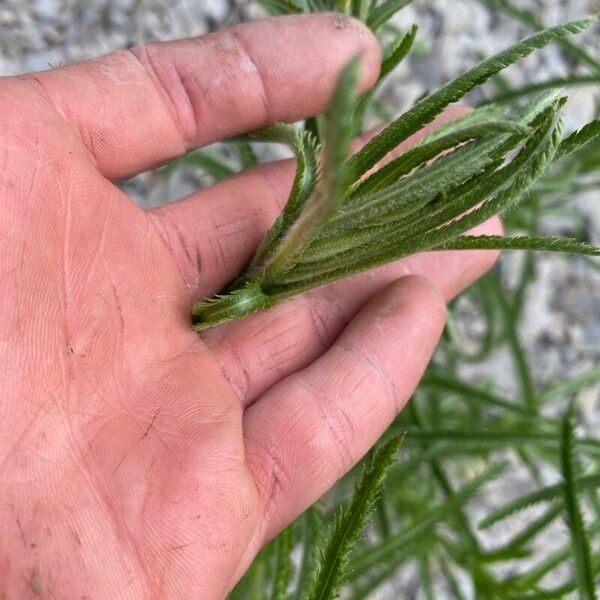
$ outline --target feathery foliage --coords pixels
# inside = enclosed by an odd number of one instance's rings
[[[575,486],[575,463],[572,419],[571,408],[563,419],[561,439],[561,464],[564,481],[564,500],[566,508],[567,523],[570,530],[572,546],[575,558],[577,581],[582,600],[597,600],[595,580],[592,564],[591,551],[591,545],[588,538]]]
[[[246,270],[222,295],[196,304],[193,310],[194,327],[200,330],[264,309],[287,297],[418,252],[440,249],[509,249],[542,250],[598,256],[599,249],[573,240],[525,236],[508,239],[463,235],[471,229],[496,214],[514,210],[524,200],[557,159],[565,157],[593,141],[599,135],[596,121],[563,141],[560,111],[567,99],[552,91],[518,109],[498,110],[493,117],[480,121],[479,116],[495,114],[487,109],[423,141],[414,148],[401,151],[399,156],[364,179],[364,175],[379,161],[455,102],[502,70],[548,44],[586,30],[597,22],[596,16],[541,31],[490,58],[421,101],[371,139],[361,150],[349,157],[350,143],[364,112],[356,93],[360,65],[356,58],[342,71],[323,122],[323,144],[317,144],[312,134],[282,124],[255,134],[253,138],[286,143],[294,150],[298,160],[296,178],[286,207]],[[384,74],[408,53],[417,32],[415,28],[392,49]],[[396,3],[390,2],[374,7],[353,5],[360,13],[382,15]]]
[[[338,598],[341,585],[348,574],[349,555],[365,525],[367,520],[380,493],[385,476],[395,457],[402,441],[402,436],[396,436],[375,451],[369,468],[365,470],[350,499],[339,511],[335,518],[333,525],[323,551],[316,578],[311,590],[307,596],[307,600],[334,600]]]

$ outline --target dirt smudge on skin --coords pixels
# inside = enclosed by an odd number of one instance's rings
[[[333,25],[336,30],[342,30],[346,29],[350,26],[351,22],[350,18],[348,16],[340,14],[333,14],[331,18]]]

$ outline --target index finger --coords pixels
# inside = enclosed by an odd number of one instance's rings
[[[338,72],[350,58],[358,54],[362,56],[362,90],[368,89],[379,73],[380,53],[378,43],[369,30],[358,21],[342,15],[323,13],[273,18],[241,25],[199,38],[159,43],[113,53],[101,58],[25,77],[46,97],[71,125],[91,152],[102,174],[113,179],[123,178],[155,166],[197,147],[281,121],[295,121],[322,111],[327,103]]]

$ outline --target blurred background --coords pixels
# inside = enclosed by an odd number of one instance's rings
[[[568,536],[559,509],[551,519],[552,504],[538,505],[518,513],[495,528],[480,529],[478,521],[504,504],[560,481],[557,452],[525,439],[529,435],[558,436],[558,421],[569,401],[576,401],[578,436],[597,441],[600,436],[600,264],[586,259],[543,254],[506,253],[493,274],[454,303],[450,315],[450,323],[436,361],[416,397],[412,414],[404,415],[395,427],[409,430],[401,475],[394,474],[355,562],[366,567],[351,583],[348,598],[529,598],[580,597],[573,586],[573,565],[569,564]],[[264,16],[264,11],[256,2],[237,0],[0,0],[0,76],[47,69],[142,43],[201,35],[234,23]],[[394,18],[391,27],[403,32],[416,22],[421,28],[414,51],[382,88],[377,109],[370,117],[373,125],[400,114],[426,91],[438,87],[481,59],[532,33],[531,24],[477,0],[417,0]],[[536,193],[529,208],[508,217],[510,230],[570,235],[600,245],[600,152],[595,152],[575,184],[569,173],[561,173]],[[145,173],[122,187],[144,207],[174,200],[211,183],[219,173],[192,159],[178,163],[174,168]],[[587,71],[572,55],[555,45],[510,69],[506,76],[470,97],[475,104],[503,89]],[[390,562],[387,572],[360,559],[371,548],[418,524],[451,497],[464,482],[501,460],[509,462],[509,469],[462,499],[462,516],[450,510],[411,541],[388,543]],[[600,10],[599,0],[513,0],[512,5],[550,26]],[[566,121],[572,130],[597,115],[600,85],[570,87]],[[594,540],[598,541],[600,511],[595,487],[580,492]],[[326,524],[332,509],[347,495],[348,482],[343,482],[319,508],[319,517]],[[576,42],[600,60],[600,37],[597,30]],[[582,477],[598,474],[599,453],[581,456]],[[536,422],[502,406],[502,402],[518,407],[534,398]],[[233,170],[236,158],[226,146],[217,146],[210,151]],[[278,148],[255,148],[261,161],[282,155]],[[260,577],[254,573],[256,591],[271,586],[267,568]],[[513,541],[538,519],[542,525],[519,543]],[[432,433],[411,444],[411,431]],[[535,590],[555,590],[555,595],[526,595]],[[485,438],[485,432],[505,433],[505,437]],[[270,566],[274,560],[268,553],[260,559]]]

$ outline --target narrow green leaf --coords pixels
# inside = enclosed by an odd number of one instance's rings
[[[260,5],[271,14],[276,15],[298,14],[303,12],[302,8],[293,0],[256,0]]]
[[[403,36],[398,43],[394,46],[389,54],[384,58],[381,69],[380,76],[380,80],[384,79],[388,75],[397,68],[400,63],[405,59],[410,52],[414,44],[418,31],[418,25],[413,24],[410,31]]]
[[[254,560],[251,566],[228,596],[226,600],[247,600],[251,598],[253,600],[267,600],[268,596],[269,584],[272,578],[271,573],[272,544],[270,544],[262,549]]]
[[[178,167],[185,165],[189,165],[197,167],[218,181],[229,177],[235,173],[235,169],[220,155],[207,149],[206,151],[198,151],[187,155],[173,161],[163,168],[162,172],[165,177],[171,176]]]
[[[285,208],[265,238],[242,277],[238,279],[237,286],[242,283],[262,274],[265,261],[270,257],[284,233],[295,222],[307,201],[314,192],[318,176],[318,162],[317,153],[319,149],[314,136],[309,132],[290,125],[278,124],[251,135],[253,140],[282,143],[290,146],[294,152],[296,159],[296,171],[294,181]]]
[[[518,512],[522,511],[542,502],[548,502],[560,497],[564,492],[564,483],[559,483],[542,488],[511,501],[484,518],[478,525],[479,529],[486,529]],[[596,474],[577,478],[576,483],[579,489],[595,489],[600,487],[600,474]]]
[[[388,56],[384,58],[377,84],[370,90],[363,94],[357,103],[354,112],[354,135],[360,135],[363,130],[365,117],[368,107],[373,104],[373,99],[380,85],[391,72],[406,58],[413,46],[418,29],[417,25],[413,25],[411,31],[404,35],[394,47]]]
[[[499,104],[514,101],[524,96],[536,94],[549,89],[561,89],[574,87],[591,86],[597,86],[600,82],[600,74],[598,75],[572,75],[568,77],[549,79],[510,90],[493,96],[489,101],[495,104]]]
[[[543,557],[539,563],[529,568],[524,572],[506,582],[507,588],[516,590],[523,592],[538,588],[539,582],[547,575],[563,563],[572,558],[572,549],[570,543]],[[589,529],[592,534],[600,532],[600,522],[596,521],[590,525]]]
[[[561,99],[548,106],[541,114],[537,114],[537,108],[543,107],[546,100],[542,99],[525,109],[523,114],[534,116],[532,124],[536,121],[541,121],[538,130],[526,140],[526,144],[518,153],[515,158],[498,169],[483,173],[480,177],[468,182],[463,186],[449,192],[449,199],[435,207],[424,209],[406,224],[415,237],[437,229],[483,203],[484,210],[489,210],[493,205],[499,213],[514,202],[518,203],[524,196],[523,192],[535,185],[549,165],[558,145],[562,126],[561,121],[554,126],[557,111],[560,106]],[[516,137],[512,137],[498,149],[498,155],[504,155],[515,147],[515,142],[520,140]],[[478,212],[468,213],[466,219],[472,219]]]
[[[254,152],[251,145],[246,140],[239,140],[231,143],[231,149],[236,155],[240,163],[241,169],[247,169],[258,164],[258,159]]]
[[[323,544],[326,535],[324,522],[320,507],[316,504],[309,508],[305,513],[303,518],[304,524],[303,538],[302,542],[303,546],[302,556],[298,578],[296,600],[303,600],[308,590],[312,589],[317,573],[319,561],[319,551]]]
[[[527,556],[531,554],[531,550],[524,550],[523,546],[528,543],[541,532],[562,513],[563,508],[561,503],[556,503],[548,508],[540,517],[527,524],[525,528],[500,547],[488,551],[480,555],[483,561],[490,562],[510,560],[514,558],[523,557]]]
[[[375,240],[371,243],[349,251],[345,255],[338,255],[334,260],[324,261],[320,266],[300,265],[285,276],[281,281],[285,282],[285,288],[271,287],[270,294],[286,293],[315,287],[323,282],[339,278],[398,259],[411,254],[440,246],[499,213],[515,206],[523,199],[551,162],[560,141],[562,122],[559,121],[551,131],[550,137],[540,147],[535,136],[529,140],[528,145],[524,151],[526,157],[511,184],[494,197],[484,201],[482,205],[461,217],[432,231],[431,229],[447,220],[448,216],[442,212],[443,217],[434,218],[430,216],[423,220],[424,228],[420,229],[410,223],[410,234],[405,234],[405,229],[400,231],[402,239],[397,235],[388,241]],[[461,211],[468,209],[459,204]],[[450,158],[445,156],[440,161]],[[541,132],[546,135],[545,129]]]
[[[596,141],[600,141],[600,118],[592,121],[579,130],[573,133],[563,140],[560,146],[555,159],[557,161],[562,159],[583,148],[588,144]]]
[[[309,11],[314,12],[321,12],[334,9],[333,1],[325,3],[324,0],[305,0]]]
[[[460,236],[451,241],[444,244],[438,248],[449,250],[485,249],[506,250],[532,250],[548,252],[560,252],[591,256],[600,256],[600,248],[589,244],[566,238],[521,236],[507,237],[487,235],[483,236]]]
[[[465,596],[457,579],[452,569],[447,560],[443,556],[440,559],[440,568],[443,575],[445,579],[450,592],[454,600],[466,600],[466,596]]]
[[[366,23],[371,13],[371,11],[375,2],[374,0],[353,0],[352,5],[352,14],[357,18]]]
[[[564,500],[567,516],[566,520],[570,531],[572,548],[575,558],[577,581],[582,600],[597,600],[595,579],[591,556],[591,546],[586,532],[585,525],[579,504],[577,488],[577,477],[575,471],[574,447],[575,447],[571,410],[569,410],[563,421],[561,439],[561,469],[564,480]]]
[[[467,112],[461,116],[457,117],[439,125],[424,137],[417,145],[422,145],[427,144],[439,138],[464,128],[484,123],[503,120],[507,120],[508,108],[509,107],[491,104],[485,104]],[[531,120],[530,118],[515,118],[515,121],[522,124]]]
[[[335,6],[336,10],[343,14],[345,14],[350,15],[352,10],[352,0],[335,0]]]
[[[505,413],[510,413],[518,416],[519,419],[525,419],[539,421],[542,425],[547,422],[538,416],[530,413],[527,409],[516,403],[501,397],[496,394],[482,388],[470,385],[458,379],[450,374],[444,374],[436,370],[429,370],[420,384],[427,388],[432,388],[447,393],[455,393],[464,397],[470,398],[475,402],[484,404],[501,409]]]
[[[352,112],[355,102],[360,70],[359,58],[354,58],[344,69],[339,78],[326,114],[326,123],[325,142],[322,173],[315,190],[303,206],[300,213],[265,263],[265,277],[272,280],[284,273],[296,262],[300,254],[331,215],[335,213],[348,184],[347,158],[352,137]]]
[[[254,133],[248,137],[255,141],[261,142],[278,143],[287,145],[293,150],[297,163],[295,177],[290,194],[282,215],[282,221],[285,226],[289,226],[297,217],[308,198],[314,190],[318,172],[318,163],[317,154],[320,149],[314,137],[308,132],[292,125],[280,123]]]
[[[349,554],[354,547],[372,509],[375,501],[379,497],[385,475],[395,459],[399,447],[402,441],[402,436],[393,438],[375,452],[369,468],[365,470],[351,498],[341,509],[338,513],[324,549],[317,577],[314,585],[308,596],[308,600],[333,600],[338,598],[340,588],[348,572]]]
[[[289,525],[277,538],[276,543],[276,563],[272,589],[271,600],[288,600],[288,591],[291,583],[292,573],[292,560],[291,556],[293,548],[294,538],[294,532],[293,525]]]
[[[478,449],[484,446],[491,448],[500,448],[529,446],[557,450],[560,442],[554,434],[527,433],[496,431],[445,430],[437,430],[433,432],[415,430],[410,432],[409,442],[413,440],[433,442],[450,441],[461,444],[465,450],[471,443]],[[600,456],[600,440],[592,438],[578,438],[575,443],[579,449],[595,457]]]
[[[530,593],[529,594],[513,596],[510,600],[564,600],[572,592],[577,590],[578,585],[576,579],[571,579],[571,580],[553,588]],[[595,564],[600,564],[598,557],[596,557]]]
[[[451,131],[445,135],[409,149],[355,186],[346,202],[390,186],[403,176],[409,173],[419,166],[437,157],[442,153],[464,143],[487,136],[492,136],[511,133],[522,138],[526,137],[530,132],[529,127],[510,121],[490,121],[479,123],[459,129]]]
[[[382,131],[351,158],[349,168],[355,181],[364,174],[396,146],[430,122],[450,104],[459,100],[476,87],[482,84],[495,74],[551,42],[579,33],[592,26],[599,20],[596,16],[551,28],[535,35],[488,59],[419,103]]]
[[[369,27],[373,30],[377,30],[391,19],[398,12],[413,2],[413,0],[386,0],[371,11],[371,15],[368,22]]]
[[[381,169],[382,175],[376,174],[367,180],[366,187],[374,187],[377,191],[359,196],[352,194],[342,209],[330,222],[322,235],[330,237],[334,231],[347,231],[363,224],[370,228],[377,223],[377,219],[381,219],[390,227],[391,213],[397,213],[396,219],[410,215],[421,209],[442,192],[446,192],[474,177],[496,162],[495,153],[500,151],[509,140],[514,140],[513,147],[528,134],[523,127],[500,125],[491,133],[481,138],[457,147],[451,152],[441,155],[433,162],[425,164],[410,177],[405,179],[398,179],[390,184],[390,180],[403,171],[421,164],[429,152],[440,150],[449,142],[459,143],[455,132],[428,145],[414,148]]]
[[[397,556],[395,561],[389,560],[383,565],[379,565],[377,569],[373,569],[358,582],[355,581],[352,590],[351,598],[354,600],[373,600],[375,592],[379,587],[386,583],[399,572],[403,564],[410,560],[411,556]]]
[[[482,487],[500,475],[507,468],[505,463],[497,463],[465,485],[442,503],[437,506],[413,525],[398,534],[383,541],[378,546],[368,546],[357,551],[351,562],[351,581],[365,574],[371,567],[383,566],[389,560],[395,560],[398,555],[407,552],[409,544],[413,543],[428,532],[434,527],[467,503],[472,497],[479,493]]]
[[[557,382],[546,389],[539,397],[540,404],[545,404],[557,399],[563,399],[577,393],[586,387],[590,387],[600,383],[600,367],[576,376],[563,382]]]
[[[433,580],[429,558],[427,553],[423,552],[418,554],[417,559],[419,578],[421,582],[421,591],[423,592],[425,600],[435,600],[435,598],[432,581]]]
[[[520,390],[520,400],[531,413],[537,412],[534,381],[529,360],[522,343],[518,327],[518,315],[515,311],[515,303],[518,299],[519,289],[511,302],[504,287],[497,276],[491,276],[486,280],[485,284],[493,296],[499,311],[507,344],[510,351],[512,361]]]

